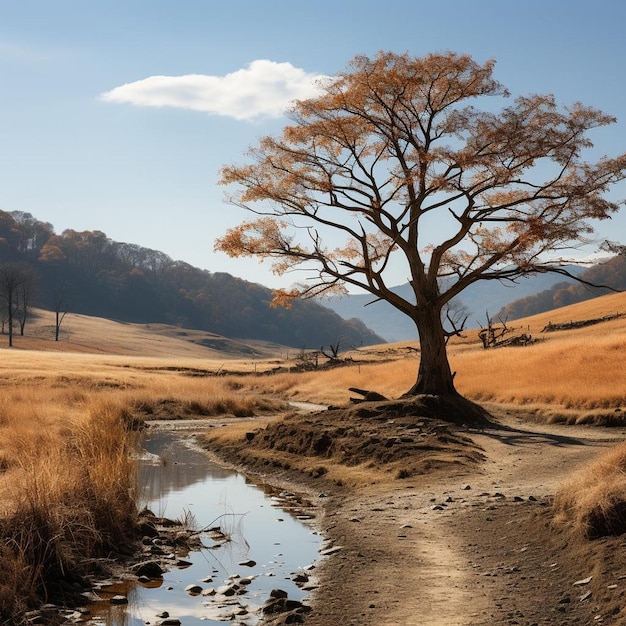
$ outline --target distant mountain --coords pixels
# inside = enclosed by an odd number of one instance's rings
[[[35,279],[29,295],[32,306],[53,310],[58,306],[64,311],[135,323],[161,323],[206,331],[229,338],[263,340],[297,348],[315,349],[339,342],[345,347],[383,343],[383,339],[358,320],[346,320],[333,311],[311,300],[296,300],[289,309],[271,306],[272,292],[269,288],[234,277],[226,273],[212,273],[172,259],[163,253],[133,244],[115,242],[99,231],[76,231],[69,229],[57,235],[52,225],[38,220],[28,213],[0,211],[0,267],[15,264],[27,268]]]
[[[465,307],[469,326],[478,326],[486,321],[486,313],[492,316],[501,310],[506,305],[514,300],[526,297],[547,289],[558,283],[568,285],[575,282],[571,279],[567,280],[556,274],[538,274],[521,279],[515,284],[492,281],[481,281],[464,290],[457,300]],[[335,297],[322,302],[327,306],[346,319],[358,318],[369,328],[390,342],[413,340],[417,339],[417,332],[413,322],[386,302],[379,301],[375,302],[373,296],[366,294],[352,294],[345,296]],[[394,292],[409,300],[412,294],[411,288],[407,283],[393,288]],[[567,266],[566,269],[576,276],[585,270],[577,266]]]
[[[512,320],[540,313],[608,294],[613,290],[621,291],[626,290],[626,255],[617,255],[611,258],[606,259],[583,271],[578,275],[581,279],[592,285],[598,285],[598,287],[592,287],[579,282],[560,282],[547,289],[509,303],[498,312],[499,316]]]

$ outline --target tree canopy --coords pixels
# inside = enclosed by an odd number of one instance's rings
[[[233,256],[250,255],[273,258],[277,274],[302,269],[306,279],[275,295],[278,302],[301,296],[309,297],[354,286],[390,303],[415,321],[422,354],[417,381],[408,394],[456,394],[445,348],[445,337],[457,330],[443,325],[445,307],[468,286],[479,280],[514,280],[529,273],[549,271],[567,273],[554,259],[555,254],[592,233],[591,220],[609,218],[622,204],[606,197],[610,187],[624,178],[626,155],[586,162],[582,154],[592,146],[588,131],[615,122],[614,118],[582,103],[560,108],[552,95],[523,95],[504,106],[510,93],[493,76],[495,60],[480,64],[467,55],[448,52],[419,57],[382,51],[372,58],[357,55],[344,72],[320,85],[321,96],[296,102],[281,136],[263,138],[249,151],[250,163],[224,166],[220,182],[238,187],[228,200],[256,214],[255,218],[229,230],[216,244],[216,248]],[[412,298],[402,298],[391,289],[395,274],[390,267],[401,267],[412,287]]]

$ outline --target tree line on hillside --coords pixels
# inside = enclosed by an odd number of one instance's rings
[[[502,308],[496,315],[496,319],[518,319],[576,303],[617,291],[626,290],[626,253],[621,253],[591,267],[587,269],[580,275],[580,279],[586,282],[568,283],[560,282],[548,289],[527,297],[513,301]]]
[[[273,295],[271,289],[222,273],[212,273],[171,258],[164,253],[134,244],[113,241],[100,231],[79,231],[68,229],[57,235],[52,224],[40,221],[29,213],[0,211],[0,320],[3,332],[11,332],[19,319],[23,335],[29,307],[38,307],[55,311],[57,315],[57,335],[62,315],[67,311],[138,323],[165,323],[209,331],[223,336],[271,341],[299,348],[316,348],[341,340],[345,346],[368,345],[384,341],[359,320],[345,320],[330,310],[312,301],[294,301],[290,309],[270,307]]]

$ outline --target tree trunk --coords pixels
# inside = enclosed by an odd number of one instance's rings
[[[8,302],[8,325],[9,343],[9,347],[13,347],[13,301],[10,293],[9,295]]]
[[[435,307],[427,307],[427,310],[416,310],[416,316],[415,320],[419,334],[420,348],[420,360],[417,381],[404,396],[413,396],[423,394],[442,396],[459,396],[454,385],[453,375],[449,364],[446,347],[445,334],[441,319],[441,312]]]
[[[446,347],[446,336],[441,319],[441,312],[435,307],[421,306],[420,311],[416,309],[414,318],[418,329],[420,344],[420,361],[417,380],[413,386],[403,397],[408,402],[415,401],[415,411],[419,414],[458,424],[486,425],[491,422],[489,413],[479,405],[465,398],[457,392],[454,383],[454,377],[449,364]]]

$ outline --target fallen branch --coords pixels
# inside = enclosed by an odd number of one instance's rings
[[[625,313],[618,313],[609,315],[599,318],[595,318],[584,320],[566,322],[554,324],[550,322],[543,328],[541,332],[552,332],[562,330],[567,330],[576,329],[624,317]]]
[[[365,390],[357,388],[349,388],[349,392],[350,391],[364,397],[360,398],[350,398],[350,402],[355,403],[377,401],[386,401],[389,399],[377,392],[369,390]]]

